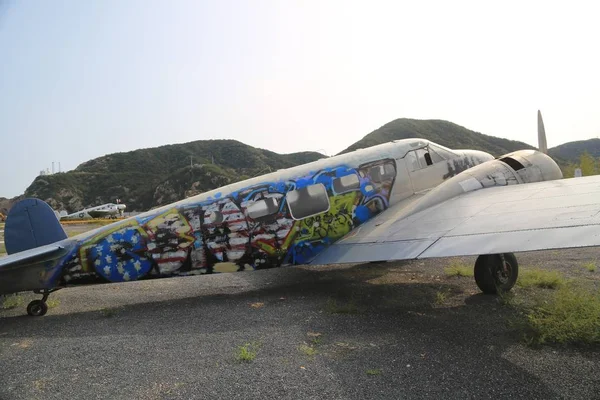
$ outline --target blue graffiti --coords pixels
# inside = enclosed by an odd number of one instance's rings
[[[94,263],[94,267],[97,273],[112,282],[121,282],[125,281],[136,280],[146,275],[152,269],[152,262],[146,257],[140,256],[139,253],[144,253],[145,249],[145,245],[144,240],[139,232],[133,228],[127,228],[111,234],[104,238],[90,249],[90,260]]]

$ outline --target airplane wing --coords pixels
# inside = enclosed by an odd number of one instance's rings
[[[487,254],[594,246],[600,246],[600,176],[587,177],[487,188],[465,193],[405,217],[403,204],[395,205],[359,227],[313,259],[312,264],[350,263],[376,261]]]

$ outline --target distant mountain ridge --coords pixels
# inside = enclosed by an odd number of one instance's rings
[[[554,158],[559,158],[565,160],[576,161],[582,153],[586,152],[595,158],[600,157],[600,139],[596,138],[586,140],[569,142],[555,147],[548,150],[548,154]]]
[[[159,205],[165,204],[233,182],[273,170],[290,167],[327,157],[317,152],[302,152],[287,154],[280,154],[267,150],[255,148],[235,140],[201,140],[187,143],[162,146],[106,155],[83,163],[74,170],[58,174],[38,176],[25,191],[26,197],[37,197],[46,201],[55,209],[73,212],[85,207],[114,201],[119,199],[128,206],[128,210],[144,210]]]
[[[344,150],[340,154],[395,140],[410,138],[421,138],[429,140],[452,149],[469,149],[485,151],[495,156],[499,156],[514,151],[524,149],[535,149],[531,145],[521,142],[490,136],[470,130],[454,123],[442,120],[421,120],[401,118],[390,122],[377,129]]]
[[[250,146],[235,140],[200,140],[191,142],[110,154],[82,163],[73,171],[37,177],[24,193],[29,197],[37,197],[47,201],[54,209],[72,212],[86,207],[114,201],[119,199],[128,206],[128,211],[135,210],[140,211],[172,202],[237,181],[276,170],[314,161],[327,156],[314,152],[305,152],[282,154]],[[375,145],[405,138],[424,138],[453,149],[473,149],[485,151],[497,156],[521,149],[535,149],[530,145],[522,142],[499,138],[475,132],[451,122],[440,120],[420,120],[401,118],[390,122],[375,130],[344,150],[340,154]],[[587,141],[567,143],[548,150],[563,168],[570,162],[577,162],[579,155],[585,150],[596,156],[600,156],[600,138]]]

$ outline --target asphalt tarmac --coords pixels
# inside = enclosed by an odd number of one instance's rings
[[[443,270],[452,259],[355,265],[303,267],[69,288],[51,295],[51,308],[45,317],[28,317],[25,312],[27,302],[39,296],[24,294],[21,306],[0,312],[0,399],[317,399],[526,398],[555,399],[570,398],[587,399],[600,398],[600,350],[596,348],[553,347],[529,348],[522,341],[519,333],[507,323],[513,312],[500,304],[496,297],[481,295],[471,278],[446,277]],[[582,262],[597,259],[598,249],[537,252],[518,255],[522,267],[536,265],[599,282],[600,272],[591,273],[580,268]],[[254,359],[243,361],[241,346],[256,354]],[[447,294],[442,304],[436,296],[439,292]],[[475,259],[464,258],[470,266]]]

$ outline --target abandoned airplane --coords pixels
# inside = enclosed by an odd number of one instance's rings
[[[11,209],[5,227],[6,249],[10,255],[0,259],[0,294],[33,290],[43,296],[27,305],[28,315],[39,316],[47,312],[46,300],[52,292],[70,285],[130,281],[145,279],[270,268],[285,265],[347,263],[468,255],[479,255],[475,267],[475,281],[484,294],[510,290],[518,276],[518,263],[512,252],[600,245],[600,177],[563,179],[559,167],[545,152],[545,136],[540,128],[540,150],[521,150],[497,158],[477,150],[452,150],[423,139],[404,139],[332,157],[239,182],[144,213],[68,239],[52,209],[40,199],[25,199]]]

